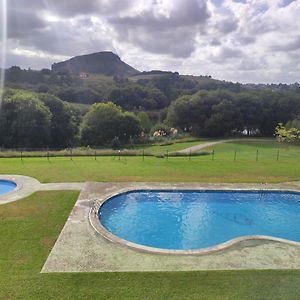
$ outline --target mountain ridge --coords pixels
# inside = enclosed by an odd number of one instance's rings
[[[101,74],[111,76],[131,76],[135,74],[139,74],[141,72],[136,69],[122,61],[118,55],[110,51],[102,51],[89,54],[82,55],[76,56],[64,61],[52,64],[51,69],[56,72],[62,72],[67,71],[73,74],[87,73],[90,74]]]

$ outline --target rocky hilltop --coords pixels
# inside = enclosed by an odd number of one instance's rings
[[[65,61],[52,64],[52,70],[56,72],[68,71],[74,74],[86,73],[89,74],[101,74],[111,76],[131,76],[140,72],[121,60],[120,57],[112,52],[105,51],[86,55],[77,56]]]

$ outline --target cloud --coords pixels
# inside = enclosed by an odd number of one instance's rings
[[[295,51],[300,50],[300,35],[299,35],[295,37],[283,44],[282,43],[278,43],[274,45],[271,46],[271,49],[275,51]]]
[[[119,13],[125,10],[135,3],[131,0],[83,0],[85,1],[79,0],[59,0],[61,1],[51,0],[47,1],[43,0],[48,4],[46,6],[47,10],[51,12],[60,16],[67,17],[74,17],[80,15],[97,15],[101,14],[102,15],[106,14],[110,15],[114,14]]]
[[[211,58],[214,62],[219,63],[217,62],[223,63],[226,61],[234,59],[234,60],[238,60],[240,58],[244,56],[244,54],[242,50],[236,48],[232,48],[225,46],[217,49],[213,54],[212,52]]]
[[[289,82],[299,80],[300,50],[300,24],[299,20],[300,10],[300,0],[148,0],[13,0],[8,0],[8,27],[7,64],[36,68],[50,66],[53,62],[73,56],[105,50],[111,50],[120,55],[123,60],[139,69],[164,69],[197,75],[211,75],[220,79],[240,81]]]
[[[117,32],[119,40],[123,40],[146,51],[164,54],[169,54],[175,57],[189,57],[195,48],[195,38],[198,32],[204,27],[209,16],[206,1],[192,0],[179,0],[172,3],[171,1],[161,2],[156,2],[152,7],[144,9],[137,14],[132,16],[119,16],[110,18],[109,21]]]
[[[112,44],[110,38],[105,34],[105,29],[101,28],[101,25],[95,24],[88,19],[84,18],[78,18],[70,23],[62,21],[55,22],[45,28],[42,29],[35,33],[35,35],[30,35],[23,38],[22,44],[27,47],[31,47],[43,51],[47,53],[68,56],[73,56],[93,52],[112,49]]]
[[[216,29],[222,34],[228,34],[237,30],[238,28],[238,20],[229,18],[231,19],[229,19],[227,18],[222,20],[216,24]]]
[[[26,6],[24,1],[17,2],[13,0],[8,2],[7,17],[7,25],[8,33],[7,31],[8,38],[22,39],[29,35],[34,35],[36,31],[37,31],[47,26],[47,23],[37,14],[32,13],[30,6]]]

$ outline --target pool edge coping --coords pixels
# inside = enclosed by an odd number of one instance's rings
[[[300,242],[293,241],[287,239],[264,235],[249,235],[237,237],[211,247],[189,250],[180,250],[157,248],[134,243],[121,238],[112,233],[103,226],[99,219],[98,214],[101,207],[105,202],[118,195],[130,192],[150,190],[165,190],[174,191],[178,190],[185,191],[192,191],[190,190],[206,192],[207,191],[223,191],[228,192],[232,191],[255,192],[285,192],[300,193],[300,189],[294,188],[296,189],[288,188],[284,189],[274,188],[259,189],[255,188],[234,188],[218,187],[210,188],[196,187],[190,188],[178,187],[174,187],[174,184],[171,185],[165,184],[158,189],[156,187],[149,187],[140,189],[131,187],[123,188],[119,189],[119,191],[111,193],[103,199],[94,200],[94,205],[90,208],[88,216],[90,226],[92,227],[95,232],[109,241],[138,251],[155,254],[174,255],[203,255],[227,249],[239,243],[250,240],[267,241],[279,242],[294,246],[300,246]]]
[[[40,184],[40,182],[34,178],[29,176],[20,175],[14,174],[9,175],[7,174],[0,174],[0,180],[13,182],[16,186],[14,189],[6,193],[0,195],[0,205],[6,204],[12,202],[22,199],[36,191],[39,190]]]

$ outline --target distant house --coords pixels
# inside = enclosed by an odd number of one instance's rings
[[[84,72],[80,72],[79,75],[80,78],[88,78],[89,76],[89,74]]]

